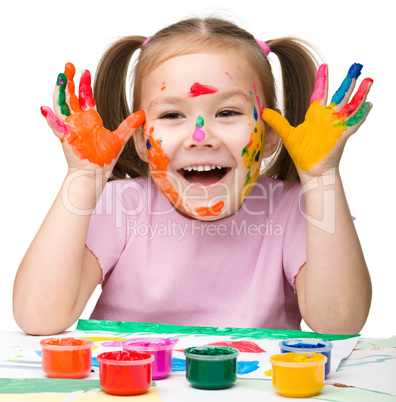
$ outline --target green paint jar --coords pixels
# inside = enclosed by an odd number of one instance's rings
[[[237,367],[237,357],[240,353],[237,349],[229,347],[211,346],[201,346],[197,347],[191,347],[184,350],[186,358],[186,377],[193,387],[203,389],[217,389],[228,388],[236,381]]]

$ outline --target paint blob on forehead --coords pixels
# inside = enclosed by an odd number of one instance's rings
[[[218,92],[219,90],[218,88],[211,86],[207,85],[203,85],[197,82],[192,85],[190,89],[190,93],[187,95],[190,97],[196,97],[202,95],[212,94]]]

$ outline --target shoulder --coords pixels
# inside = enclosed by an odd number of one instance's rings
[[[150,179],[143,177],[138,177],[140,178],[128,179],[114,180],[110,181],[106,184],[102,194],[102,196],[107,197],[114,197],[124,203],[127,202],[131,202],[135,203],[140,201],[142,197],[146,198],[149,191],[151,192]]]
[[[151,178],[143,177],[131,179],[114,180],[107,183],[102,193],[102,196],[99,202],[109,210],[120,210],[127,215],[139,215],[142,213],[149,213],[150,211],[161,210],[159,211],[166,210],[169,206],[169,202],[157,187]]]
[[[251,192],[246,199],[255,200],[266,200],[276,205],[287,203],[287,204],[295,202],[295,200],[299,198],[301,194],[301,184],[298,182],[294,182],[290,183],[283,180],[272,179],[272,178],[265,176],[260,176],[257,181]]]

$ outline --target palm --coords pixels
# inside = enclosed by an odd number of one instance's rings
[[[357,77],[347,77],[343,84],[333,97],[329,105],[325,106],[327,98],[327,75],[326,77],[327,66],[322,65],[318,72],[318,77],[311,100],[311,104],[308,110],[303,123],[296,127],[292,127],[283,116],[270,109],[264,109],[262,117],[279,135],[298,169],[307,172],[320,174],[319,170],[323,171],[337,166],[339,162],[343,148],[348,137],[358,130],[371,108],[371,104],[365,101],[371,85],[372,79],[365,79],[360,86],[351,102],[347,103]]]
[[[75,94],[73,81],[75,69],[71,63],[67,63],[65,67],[65,73],[58,76],[57,89],[58,101],[55,107],[56,115],[47,107],[42,107],[42,112],[46,117],[54,131],[64,144],[65,153],[70,165],[85,165],[85,161],[103,168],[106,165],[110,166],[114,165],[123,147],[130,136],[132,130],[141,125],[145,119],[144,112],[136,112],[123,121],[117,129],[113,132],[103,127],[103,122],[95,108],[95,102],[92,96],[90,73],[86,70],[82,74],[79,90],[79,99]]]

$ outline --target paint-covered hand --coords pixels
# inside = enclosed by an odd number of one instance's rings
[[[373,81],[370,77],[363,80],[358,90],[349,103],[348,101],[355,86],[356,81],[363,65],[357,64],[352,65],[342,84],[332,98],[330,103],[327,107],[327,65],[323,64],[319,68],[314,91],[311,98],[311,104],[306,114],[304,122],[296,127],[292,127],[286,119],[278,113],[270,109],[264,109],[262,115],[263,120],[267,123],[278,133],[300,173],[309,173],[309,175],[320,175],[332,168],[338,168],[344,146],[349,136],[356,132],[367,116],[372,106],[366,99]]]
[[[115,163],[125,144],[134,132],[145,120],[145,115],[143,111],[139,111],[131,115],[123,121],[115,131],[104,129],[102,120],[96,110],[96,103],[92,96],[91,77],[88,70],[84,70],[81,77],[79,87],[79,98],[75,93],[75,88],[73,79],[75,74],[75,68],[73,64],[67,62],[64,73],[58,75],[54,96],[54,104],[55,114],[49,107],[43,106],[41,111],[50,126],[63,144],[65,154],[70,168],[83,168],[102,167],[111,168]]]

